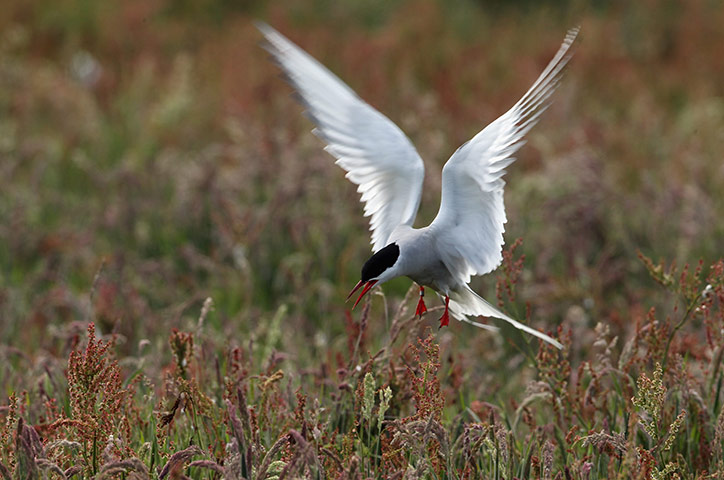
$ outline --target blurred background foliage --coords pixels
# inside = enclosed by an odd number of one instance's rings
[[[84,0],[5,0],[0,19],[0,334],[10,366],[23,363],[17,358],[67,354],[68,340],[93,319],[102,333],[117,333],[122,353],[137,355],[149,339],[153,351],[171,358],[164,345],[171,327],[194,325],[204,299],[212,296],[215,308],[206,320],[221,342],[242,343],[265,336],[276,311],[284,316],[276,346],[302,364],[345,350],[348,307],[343,300],[370,251],[366,222],[354,188],[325,152],[262,48],[253,20],[267,21],[331,69],[365,99],[401,126],[418,148],[428,168],[418,227],[430,221],[438,209],[441,165],[455,149],[506,110],[524,93],[556,50],[569,27],[580,24],[582,33],[562,87],[506,176],[507,243],[522,236],[525,265],[516,304],[507,307],[521,315],[530,303],[533,325],[548,330],[573,328],[584,348],[588,331],[601,320],[610,324],[612,333],[625,338],[650,306],[671,306],[671,297],[652,290],[652,283],[636,252],[683,263],[713,262],[722,254],[724,194],[724,6],[717,0],[570,1],[294,0],[283,2],[216,0],[126,0],[119,2]],[[498,338],[457,323],[444,333],[443,351],[469,351],[468,366],[493,344],[505,358],[513,353]],[[374,296],[369,338],[374,346],[386,331],[384,309],[400,303],[410,281],[399,280],[383,287],[389,306]],[[509,380],[471,367],[466,377],[482,396]],[[5,366],[0,373],[0,388],[26,383]],[[474,287],[493,299],[495,275],[475,280]],[[437,324],[432,313],[421,324]]]

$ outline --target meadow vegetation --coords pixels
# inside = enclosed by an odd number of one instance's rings
[[[724,7],[713,1],[568,2],[291,0],[286,2],[181,1],[5,0],[0,19],[0,478],[273,478],[711,479],[724,477],[724,264],[722,260],[724,195]],[[581,36],[561,88],[506,177],[507,232],[503,266],[472,285],[510,314],[558,337],[565,346],[562,352],[507,330],[498,336],[458,322],[438,331],[439,305],[419,320],[412,315],[416,292],[405,278],[387,284],[354,312],[343,302],[369,252],[367,225],[354,188],[325,152],[260,45],[255,19],[266,20],[329,67],[409,135],[426,161],[427,176],[418,224],[429,222],[438,210],[441,165],[457,147],[512,105],[546,65],[570,26],[581,25]]]

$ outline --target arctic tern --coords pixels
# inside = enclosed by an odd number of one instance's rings
[[[325,149],[337,159],[335,163],[347,172],[346,177],[358,186],[364,206],[364,215],[370,217],[371,239],[373,254],[362,267],[361,278],[348,297],[363,288],[354,306],[375,286],[400,276],[407,276],[419,285],[420,293],[416,314],[425,314],[424,287],[431,288],[444,298],[445,309],[440,320],[440,327],[449,324],[449,316],[492,331],[497,328],[473,320],[478,316],[498,318],[559,348],[561,344],[549,336],[509,317],[474,292],[468,285],[472,276],[483,275],[496,269],[502,261],[503,236],[506,219],[503,196],[505,169],[516,159],[512,156],[525,142],[522,137],[537,123],[559,82],[564,68],[571,56],[570,48],[578,33],[578,27],[569,30],[560,48],[532,86],[514,106],[455,151],[443,167],[441,204],[437,215],[430,225],[422,228],[412,228],[422,194],[424,171],[423,161],[409,139],[392,121],[365,102],[350,88],[324,66],[267,24],[257,23],[266,41],[264,46],[283,71],[316,127],[312,132],[326,143]]]

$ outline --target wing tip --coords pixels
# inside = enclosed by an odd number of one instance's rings
[[[576,38],[580,32],[581,28],[581,26],[580,25],[576,25],[568,29],[565,42],[566,41],[572,43]]]
[[[256,28],[261,32],[265,34],[269,32],[277,31],[267,23],[263,21],[258,19],[254,19],[252,22],[255,27]]]

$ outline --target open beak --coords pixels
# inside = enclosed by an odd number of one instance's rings
[[[363,281],[359,281],[353,289],[349,294],[347,298],[347,302],[364,284],[364,287],[361,293],[352,308],[354,309],[361,300],[365,295],[377,282],[376,280],[372,280],[365,283]]]

